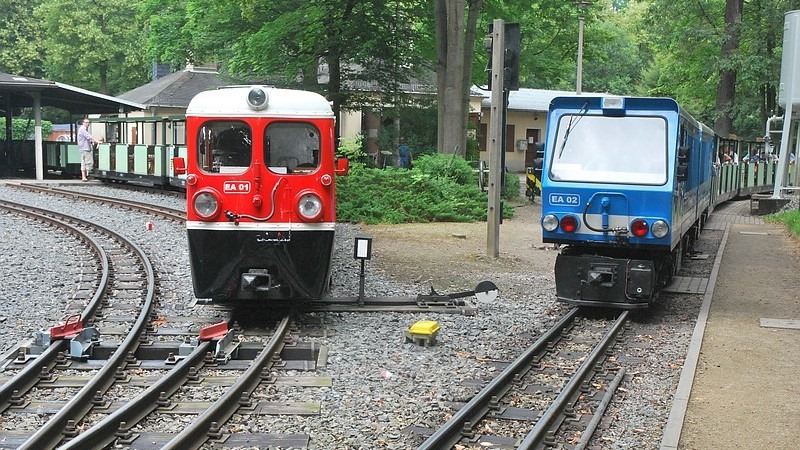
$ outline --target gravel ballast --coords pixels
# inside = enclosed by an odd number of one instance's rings
[[[489,304],[478,304],[478,313],[473,316],[438,313],[310,313],[303,316],[301,330],[315,330],[302,337],[328,346],[328,362],[317,374],[332,376],[332,386],[320,388],[271,387],[257,391],[265,400],[321,402],[321,414],[309,416],[252,416],[230,428],[246,431],[280,433],[307,433],[312,437],[309,449],[408,449],[417,447],[424,439],[403,431],[411,425],[436,427],[453,414],[448,403],[468,401],[475,391],[475,380],[486,382],[498,371],[496,361],[511,361],[569,307],[555,301],[552,270],[512,270],[503,265],[477,273],[464,273],[465,267],[456,262],[441,265],[438,270],[458,272],[454,279],[493,280],[500,289],[500,296]],[[700,303],[699,296],[668,296],[655,309],[635,315],[631,341],[642,343],[629,351],[635,362],[609,410],[609,419],[590,445],[595,449],[657,448]],[[5,288],[0,309],[4,350],[58,321],[74,290],[75,276],[72,266],[77,252],[85,251],[75,239],[24,219],[0,213],[0,225],[4,230],[0,245]],[[149,254],[162,277],[161,295],[182,309],[193,302],[185,229],[181,224],[92,203],[27,192],[0,185],[0,198],[31,205],[50,208],[99,222],[133,240]],[[359,263],[352,258],[353,239],[362,229],[355,225],[337,224],[333,295],[357,296]],[[366,292],[367,296],[412,296],[429,291],[428,280],[391,278],[382,266],[380,250],[367,265]],[[99,195],[122,197],[184,209],[183,199],[114,189],[92,183],[75,187]],[[441,327],[435,346],[423,347],[405,341],[404,332],[417,320],[437,320]],[[414,253],[432,250],[408,247],[407,265],[416,266]],[[703,248],[713,262],[714,248]],[[434,286],[448,293],[455,286]],[[475,284],[459,286],[461,290],[473,289]],[[147,231],[147,221],[153,222],[154,231]],[[540,254],[555,254],[537,247]]]

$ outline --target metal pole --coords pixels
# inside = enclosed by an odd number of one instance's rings
[[[789,155],[791,151],[790,145],[791,138],[792,120],[794,96],[796,95],[794,87],[795,83],[793,79],[788,82],[785,111],[778,165],[775,180],[772,198],[782,198],[782,191],[786,184],[785,175],[788,171],[788,167]]]
[[[32,95],[33,99],[34,121],[35,125],[34,132],[35,169],[35,180],[43,180],[44,169],[43,154],[43,147],[41,103],[41,96],[40,92],[33,92]]]
[[[584,11],[585,8],[591,5],[591,3],[586,1],[581,1],[575,3],[579,11],[579,34],[578,38],[579,42],[578,48],[577,65],[576,94],[581,96],[582,90],[582,70],[583,48]]]
[[[503,132],[504,96],[504,21],[496,18],[493,22],[492,37],[492,75],[491,112],[488,151],[489,149],[489,177],[487,223],[487,257],[499,257],[499,232],[501,212],[501,201],[500,201],[502,173]]]
[[[782,191],[786,184],[785,176],[788,171],[788,163],[790,152],[792,123],[795,98],[800,94],[796,89],[800,75],[796,69],[796,65],[800,60],[800,46],[794,43],[800,34],[800,14],[797,10],[786,13],[784,32],[784,45],[782,59],[782,69],[781,83],[786,90],[784,95],[785,103],[784,121],[782,131],[778,167],[775,179],[772,198],[782,198]],[[788,45],[792,42],[796,45]]]
[[[365,284],[365,260],[360,258],[360,268],[359,285],[359,289],[358,306],[364,306]]]

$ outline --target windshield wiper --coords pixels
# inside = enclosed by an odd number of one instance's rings
[[[571,115],[562,143],[559,153],[558,157],[560,160],[564,150],[571,131],[577,124],[588,112],[588,101],[583,104],[577,115]],[[577,116],[577,120],[575,119]]]

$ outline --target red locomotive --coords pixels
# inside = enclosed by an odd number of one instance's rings
[[[329,287],[335,220],[335,175],[348,173],[347,159],[334,159],[334,117],[327,99],[316,93],[258,86],[224,88],[200,93],[189,104],[186,116],[187,142],[187,161],[177,158],[175,162],[176,171],[186,170],[187,176],[187,229],[192,274],[195,296],[217,301],[246,299],[273,300],[309,300],[323,298]]]

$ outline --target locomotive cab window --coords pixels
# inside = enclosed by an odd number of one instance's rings
[[[265,159],[270,170],[276,173],[287,174],[301,174],[314,172],[319,165],[321,140],[319,131],[315,125],[309,123],[289,122],[274,122],[267,126],[265,133]]]
[[[578,114],[562,116],[559,120],[552,161],[549,170],[550,179],[557,181],[662,185],[667,182],[667,121],[662,117],[638,117],[632,116],[618,117]]]
[[[252,143],[250,126],[245,123],[238,121],[210,121],[200,127],[197,141],[198,163],[203,171],[215,173],[242,173],[248,169],[251,163],[252,153]]]

